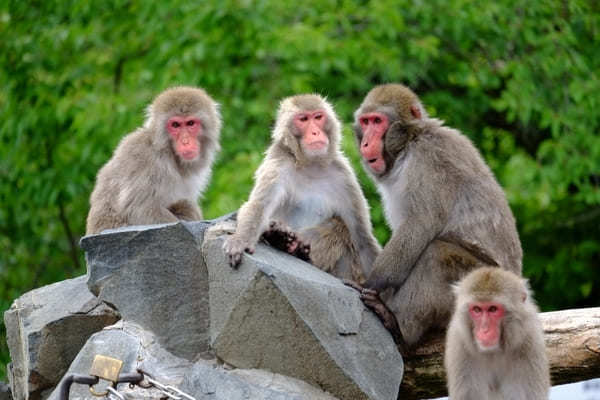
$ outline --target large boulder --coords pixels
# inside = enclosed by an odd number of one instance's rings
[[[155,334],[158,341],[174,355],[191,360],[198,356],[211,358],[209,342],[208,275],[200,250],[204,231],[210,224],[203,222],[180,222],[171,224],[126,227],[82,238],[81,247],[85,250],[89,277],[88,284],[90,289],[99,299],[115,306],[126,321],[135,322]]]
[[[222,246],[225,235],[233,229],[232,223],[222,223],[211,228],[206,235],[202,250],[208,270],[209,286],[211,344],[217,356],[228,363],[243,369],[260,368],[300,379],[319,387],[342,399],[396,399],[403,371],[403,363],[391,336],[373,314],[363,306],[356,291],[345,286],[339,279],[295,258],[260,244],[253,255],[245,254],[241,266],[235,270],[229,267]]]
[[[56,385],[89,337],[104,327],[115,323],[119,318],[119,314],[114,309],[97,299],[87,288],[86,277],[82,276],[33,290],[16,299],[10,308],[4,315],[8,345],[12,361],[7,370],[14,399],[39,399],[42,391]]]
[[[133,323],[123,322],[99,332],[90,338],[71,366],[66,376],[73,374],[87,374],[96,355],[108,356],[123,361],[122,372],[134,372],[139,368],[160,383],[175,387],[198,400],[240,400],[253,399],[276,400],[336,400],[333,396],[298,380],[264,371],[252,370],[228,370],[214,361],[200,360],[194,362],[175,356],[164,349],[154,335]],[[117,390],[133,399],[155,399],[165,397],[162,393],[154,387],[147,389],[137,386],[131,388],[126,384],[119,384]],[[72,383],[69,400],[87,400],[98,399],[91,394],[87,385]],[[101,381],[93,388],[98,392],[104,391],[107,382]],[[60,385],[47,400],[59,400]]]
[[[163,384],[175,386],[198,399],[224,400],[259,399],[277,400],[396,399],[403,371],[403,363],[390,335],[375,316],[361,302],[357,292],[343,285],[340,280],[304,262],[259,243],[255,255],[246,255],[239,269],[230,268],[222,248],[224,237],[234,229],[234,222],[224,217],[218,221],[192,222],[120,228],[81,239],[88,265],[87,286],[84,277],[32,291],[18,300],[5,315],[13,361],[11,382],[15,400],[44,398],[43,389],[55,386],[68,367],[69,373],[88,374],[95,356],[100,354],[124,361],[122,372],[132,372],[140,368]],[[137,399],[152,399],[163,396],[159,390],[119,385],[119,390]],[[93,399],[87,386],[73,383],[70,399]],[[102,328],[115,322],[121,316],[121,321],[98,332]],[[57,399],[58,391],[53,390],[51,400]]]

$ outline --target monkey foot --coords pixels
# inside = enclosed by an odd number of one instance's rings
[[[223,249],[228,256],[230,266],[235,269],[239,266],[242,260],[242,254],[245,252],[250,254],[254,254],[254,247],[248,245],[234,236],[228,237],[223,245]]]
[[[396,317],[380,298],[379,294],[376,290],[363,287],[363,286],[356,282],[348,280],[344,280],[344,284],[356,290],[360,293],[360,299],[364,302],[365,306],[374,312],[392,336],[399,350],[402,355],[407,355],[409,350],[398,324]]]
[[[286,227],[279,223],[274,221],[270,225],[268,230],[263,233],[262,238],[266,243],[275,248],[308,262],[310,262],[310,245],[304,243],[298,238],[296,234]]]

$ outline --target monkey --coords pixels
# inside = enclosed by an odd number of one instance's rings
[[[313,264],[339,278],[362,281],[380,250],[379,244],[373,235],[367,203],[349,162],[340,149],[341,125],[333,108],[324,98],[316,94],[304,94],[286,98],[281,101],[272,133],[272,141],[263,161],[255,173],[255,184],[247,201],[241,207],[238,213],[235,233],[227,238],[223,246],[232,267],[237,267],[241,262],[243,252],[253,253],[256,243],[271,221],[295,231],[300,242],[310,246],[310,259]]]
[[[550,377],[542,326],[527,281],[509,271],[492,267],[483,267],[471,272],[454,287],[456,305],[447,331],[444,357],[450,400],[496,399],[533,400],[549,399]]]
[[[213,160],[220,149],[219,138],[222,123],[218,104],[201,88],[181,86],[168,89],[159,94],[149,106],[144,124],[121,140],[110,160],[100,169],[90,199],[90,209],[87,219],[86,234],[95,234],[104,230],[123,226],[175,222],[179,220],[202,220],[202,212],[196,201],[207,185],[210,177]]]
[[[493,266],[509,270],[520,275],[522,267],[522,250],[514,218],[501,188],[491,171],[471,141],[459,131],[443,125],[443,121],[429,117],[422,103],[414,92],[401,84],[383,84],[372,89],[355,112],[354,131],[363,166],[375,183],[381,196],[386,220],[392,231],[391,237],[377,257],[364,285],[347,282],[351,286],[360,291],[363,302],[376,313],[391,332],[401,352],[405,353],[415,346],[426,332],[445,329],[449,320],[453,303],[451,285],[473,269],[484,266]]]

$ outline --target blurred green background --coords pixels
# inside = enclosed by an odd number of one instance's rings
[[[501,182],[517,219],[524,250],[524,274],[529,277],[542,310],[600,305],[600,77],[600,5],[597,1],[539,0],[470,1],[466,0],[398,1],[306,0],[296,4],[280,1],[58,1],[0,1],[0,309],[5,311],[16,297],[34,288],[85,273],[84,255],[77,242],[84,233],[89,198],[97,171],[109,157],[121,137],[141,124],[145,107],[159,91],[176,84],[201,85],[223,106],[222,148],[209,189],[201,203],[207,219],[238,209],[250,192],[254,172],[269,141],[275,110],[281,97],[304,92],[319,92],[331,100],[345,123],[343,147],[354,164],[372,209],[372,218],[378,239],[384,244],[389,236],[376,192],[360,166],[349,126],[353,111],[373,84],[400,81],[412,87],[422,98],[429,113],[464,131],[477,145]],[[0,341],[0,365],[9,361],[2,325]]]

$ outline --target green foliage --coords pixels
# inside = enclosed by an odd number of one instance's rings
[[[373,84],[396,81],[410,85],[421,95],[430,113],[467,133],[479,147],[505,189],[519,224],[525,254],[524,272],[531,280],[542,309],[597,305],[600,297],[600,137],[599,133],[600,9],[597,2],[581,0],[512,1],[480,2],[463,0],[401,1],[308,0],[297,4],[265,0],[184,1],[152,2],[131,0],[83,1],[5,1],[0,3],[0,278],[0,309],[7,309],[14,298],[33,288],[84,273],[85,267],[78,240],[84,233],[89,197],[97,170],[109,157],[121,137],[142,123],[144,107],[164,88],[178,84],[201,85],[221,103],[225,123],[222,136],[223,150],[214,169],[213,181],[201,204],[208,218],[235,210],[247,197],[252,185],[252,176],[270,139],[269,132],[279,99],[290,94],[315,91],[330,97],[343,121],[351,121],[353,111]],[[345,129],[343,147],[353,161],[371,205],[376,234],[383,244],[389,237],[377,193],[360,166],[350,129]],[[0,358],[7,361],[6,347],[2,347]]]

